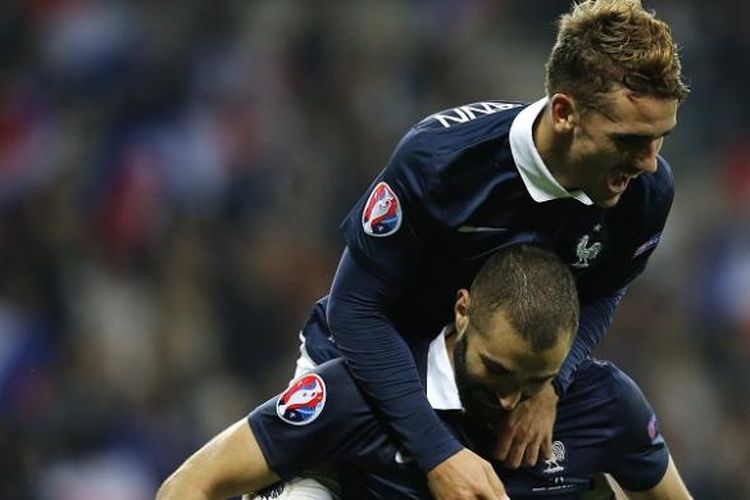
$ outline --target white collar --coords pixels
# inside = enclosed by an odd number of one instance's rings
[[[545,108],[549,99],[545,97],[531,104],[521,111],[513,121],[509,134],[510,144],[512,156],[527,190],[534,201],[541,202],[564,198],[574,198],[585,205],[593,205],[592,201],[582,190],[570,191],[566,190],[552,175],[540,156],[533,140],[533,126],[536,119]]]
[[[449,330],[447,325],[441,332],[430,344],[428,353],[426,390],[427,398],[433,409],[438,410],[459,410],[463,409],[460,399],[454,371],[447,352],[445,337]]]

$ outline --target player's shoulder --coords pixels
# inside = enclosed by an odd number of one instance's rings
[[[671,166],[663,156],[657,156],[657,168],[655,172],[651,173],[645,173],[638,177],[636,181],[637,188],[632,191],[637,195],[641,205],[646,208],[657,209],[665,207],[668,209],[672,202],[674,196],[675,186],[674,179]]]
[[[341,358],[336,358],[325,362],[317,366],[311,371],[301,374],[292,381],[287,389],[279,397],[293,400],[298,392],[305,396],[309,395],[310,391],[314,390],[320,392],[322,421],[342,421],[356,414],[363,414],[370,410],[364,397],[352,377],[346,362]]]
[[[398,144],[379,180],[386,182],[396,195],[404,210],[409,210],[413,218],[416,213],[428,215],[427,220],[436,221],[439,226],[452,226],[465,219],[472,208],[482,203],[479,197],[488,195],[501,183],[514,183],[519,177],[509,147],[509,132],[514,119],[523,108],[523,104],[504,101],[485,101],[448,109],[429,116],[413,126]]]
[[[649,190],[657,194],[664,196],[672,197],[674,192],[675,186],[673,174],[671,166],[667,160],[662,156],[657,156],[657,171],[644,177],[645,185]]]
[[[649,409],[649,405],[641,389],[629,375],[610,361],[589,358],[581,366],[576,376],[583,385],[596,387],[598,392],[604,397],[609,400],[610,406],[618,416],[623,417],[638,415]]]
[[[448,156],[483,143],[507,136],[513,120],[526,105],[519,102],[499,100],[487,100],[457,106],[439,111],[422,119],[411,128],[401,141],[400,149],[413,149],[428,153],[434,157]]]
[[[463,104],[438,111],[419,121],[413,128],[421,130],[433,130],[445,132],[455,131],[472,127],[481,128],[482,125],[486,126],[492,123],[499,124],[512,120],[527,104],[517,101],[492,99]]]

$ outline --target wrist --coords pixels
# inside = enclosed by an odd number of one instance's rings
[[[440,462],[435,464],[431,469],[425,471],[425,474],[429,476],[435,474],[439,474],[450,461],[452,459],[458,455],[458,454],[466,449],[466,448],[462,446],[448,456],[444,457]]]
[[[460,452],[466,448],[457,440],[451,436],[452,440],[444,444],[427,455],[423,455],[415,454],[415,458],[420,469],[426,473],[430,473]]]
[[[555,383],[549,382],[544,388],[539,395],[555,403],[556,405],[560,398],[560,397],[554,384]]]

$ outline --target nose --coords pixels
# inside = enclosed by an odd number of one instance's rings
[[[516,407],[520,401],[523,393],[519,390],[514,391],[503,395],[497,393],[497,398],[500,406],[503,410],[510,411]]]
[[[648,146],[639,154],[634,163],[637,169],[642,172],[655,173],[657,170],[657,156],[662,144],[663,140],[664,139],[660,138],[649,142]]]

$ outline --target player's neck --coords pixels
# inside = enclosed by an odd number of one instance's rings
[[[569,164],[567,160],[567,154],[570,144],[571,136],[567,135],[562,135],[555,132],[548,104],[542,111],[536,119],[533,126],[532,133],[534,144],[545,165],[558,183],[566,189],[571,189],[576,187],[571,178]]]

